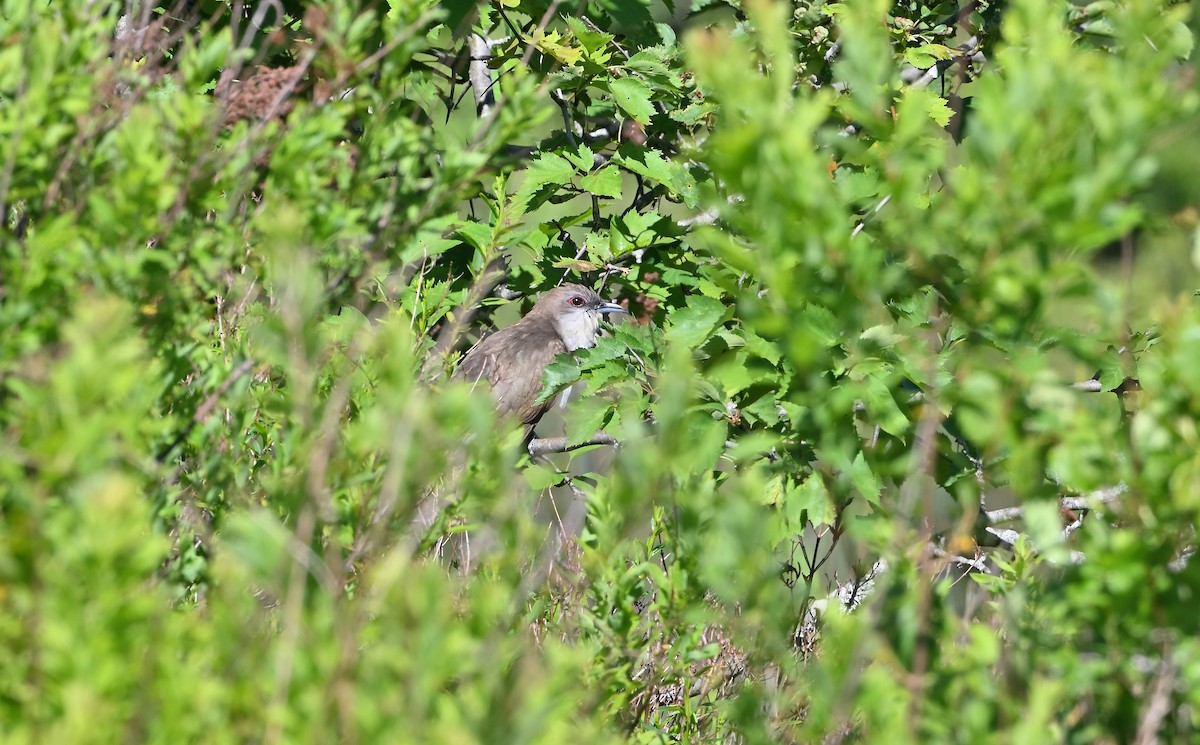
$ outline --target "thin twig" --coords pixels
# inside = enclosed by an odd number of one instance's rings
[[[574,131],[575,126],[570,115],[569,103],[560,88],[555,88],[549,93],[552,99],[560,109],[563,119],[565,136],[573,149],[577,147],[577,142]]]
[[[175,449],[179,447],[199,424],[206,420],[221,398],[237,381],[251,370],[255,364],[253,360],[247,359],[234,369],[226,379],[196,410],[187,427],[183,429],[169,445],[160,452],[157,459],[160,463],[166,460]]]

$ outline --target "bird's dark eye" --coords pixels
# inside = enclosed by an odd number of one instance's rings
[[[569,303],[573,306],[577,307],[581,307],[584,303],[583,297],[578,296],[574,296],[570,298]]]

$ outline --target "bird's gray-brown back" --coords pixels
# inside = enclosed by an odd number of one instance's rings
[[[513,415],[529,428],[536,423],[549,407],[549,403],[535,404],[541,393],[543,372],[556,356],[568,350],[552,328],[545,324],[527,323],[523,321],[489,335],[467,353],[453,376],[455,380],[486,383],[491,389],[499,416]]]

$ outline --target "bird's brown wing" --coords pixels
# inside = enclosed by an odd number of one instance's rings
[[[566,351],[566,347],[552,330],[535,328],[530,324],[517,323],[484,339],[464,357],[453,377],[470,382],[485,382],[491,387],[498,414],[513,415],[531,428],[549,407],[549,402],[537,404],[542,388],[542,375],[546,367],[557,355]]]

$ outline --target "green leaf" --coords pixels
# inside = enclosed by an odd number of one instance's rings
[[[752,423],[760,422],[774,428],[781,421],[780,408],[771,392],[759,397],[750,404],[741,408],[743,416]]]
[[[756,373],[747,365],[747,355],[743,352],[739,353],[722,355],[720,359],[709,369],[708,376],[721,384],[724,394],[728,398],[747,388],[763,376]]]
[[[807,528],[807,522],[811,522],[814,526],[830,525],[836,516],[830,496],[819,474],[814,473],[806,477],[798,487],[789,488],[786,492],[784,510],[789,523],[797,532],[801,532]]]
[[[565,20],[572,33],[587,52],[592,53],[602,50],[613,40],[613,35],[591,29],[585,22],[574,16],[568,15]]]
[[[900,438],[911,429],[911,423],[897,405],[891,391],[883,381],[876,377],[866,377],[863,382],[863,398],[870,423],[877,425],[884,431]]]
[[[618,28],[633,41],[639,44],[651,44],[656,34],[653,31],[653,21],[650,11],[650,4],[645,0],[595,0],[597,4],[613,22],[614,26]]]
[[[589,385],[588,395],[572,403],[569,408],[569,414],[566,418],[567,422],[567,435],[569,443],[573,445],[590,439],[598,430],[602,429],[608,416],[612,409],[612,402],[600,396],[591,395],[594,389]]]
[[[460,225],[454,234],[479,251],[486,251],[490,249],[493,235],[491,226],[473,222]]]
[[[614,326],[613,331],[613,337],[621,343],[625,348],[643,355],[650,354],[655,347],[655,341],[654,337],[658,332],[657,328],[649,324],[643,325],[628,323],[622,323]],[[604,344],[603,338],[597,348]]]
[[[1044,558],[1054,564],[1063,564],[1069,560],[1070,553],[1064,542],[1062,516],[1058,505],[1052,502],[1039,501],[1024,503],[1024,521],[1028,536]]]
[[[665,186],[688,206],[693,206],[697,197],[696,180],[684,165],[665,159],[658,151],[651,148],[625,143],[620,146],[612,161],[630,171]]]
[[[653,116],[655,111],[650,99],[650,91],[647,85],[632,77],[609,80],[608,86],[614,100],[619,108],[629,117],[642,124],[648,124]]]
[[[603,168],[582,178],[580,184],[583,189],[597,196],[616,198],[621,196],[621,175],[619,169],[611,165],[607,165]]]
[[[529,487],[534,491],[541,491],[560,483],[563,479],[563,474],[559,473],[552,468],[538,465],[531,465],[522,471],[521,475]]]
[[[767,341],[753,332],[743,329],[742,332],[747,350],[759,357],[768,361],[773,365],[778,365],[782,357],[782,352],[777,345]]]
[[[856,456],[852,463],[848,474],[852,483],[859,494],[869,503],[878,506],[881,493],[880,481],[866,461],[861,450]]]
[[[563,150],[562,155],[580,171],[586,173],[590,171],[594,167],[595,157],[593,151],[585,144],[581,144],[575,152],[568,150]]]
[[[671,343],[695,348],[709,338],[717,326],[729,316],[730,312],[721,302],[708,297],[696,295],[688,298],[686,307],[673,311],[670,316],[670,325],[666,333],[667,340]]]
[[[568,269],[574,272],[581,273],[595,271],[603,265],[597,263],[571,257],[566,257],[551,263],[554,268]]]
[[[904,59],[917,68],[926,69],[934,65],[937,61],[950,59],[954,56],[955,51],[941,44],[927,44],[906,49],[904,53]]]
[[[688,458],[676,459],[673,465],[677,475],[682,476],[707,472],[715,467],[724,450],[724,444],[728,438],[728,428],[724,422],[705,417],[689,417],[683,425],[686,431],[683,435],[688,446]]]
[[[626,63],[626,67],[646,75],[663,76],[668,76],[672,74],[671,70],[663,60],[656,52],[655,48],[643,50],[631,56]]]
[[[613,226],[619,234],[628,239],[632,245],[626,245],[621,252],[614,251],[615,256],[639,246],[646,246],[660,239],[660,225],[663,221],[662,216],[652,210],[642,213],[632,211],[622,216],[613,217]]]
[[[825,346],[830,347],[836,346],[841,343],[839,332],[840,324],[831,311],[826,308],[815,305],[808,305],[804,309],[799,321]]]
[[[611,361],[590,369],[587,374],[586,378],[591,385],[598,389],[606,385],[612,381],[622,379],[627,376],[627,367],[623,362]]]
[[[930,97],[928,100],[927,114],[931,120],[941,127],[946,127],[954,116],[954,112],[949,106],[945,100],[939,97]]]
[[[591,368],[610,361],[624,359],[627,351],[627,345],[621,336],[617,335],[601,336],[595,347],[577,352],[581,362],[584,366]]]
[[[522,204],[527,211],[543,203],[558,188],[570,182],[576,171],[570,162],[557,153],[552,152],[543,154],[529,165],[524,174],[524,179],[514,199],[517,203]]]
[[[579,366],[570,355],[562,355],[546,367],[543,376],[543,389],[537,403],[545,402],[569,385],[579,380],[581,372]]]
[[[563,37],[556,31],[546,32],[538,28],[531,36],[531,40],[538,50],[553,57],[560,62],[569,67],[579,62],[583,54],[582,50],[565,43]]]

